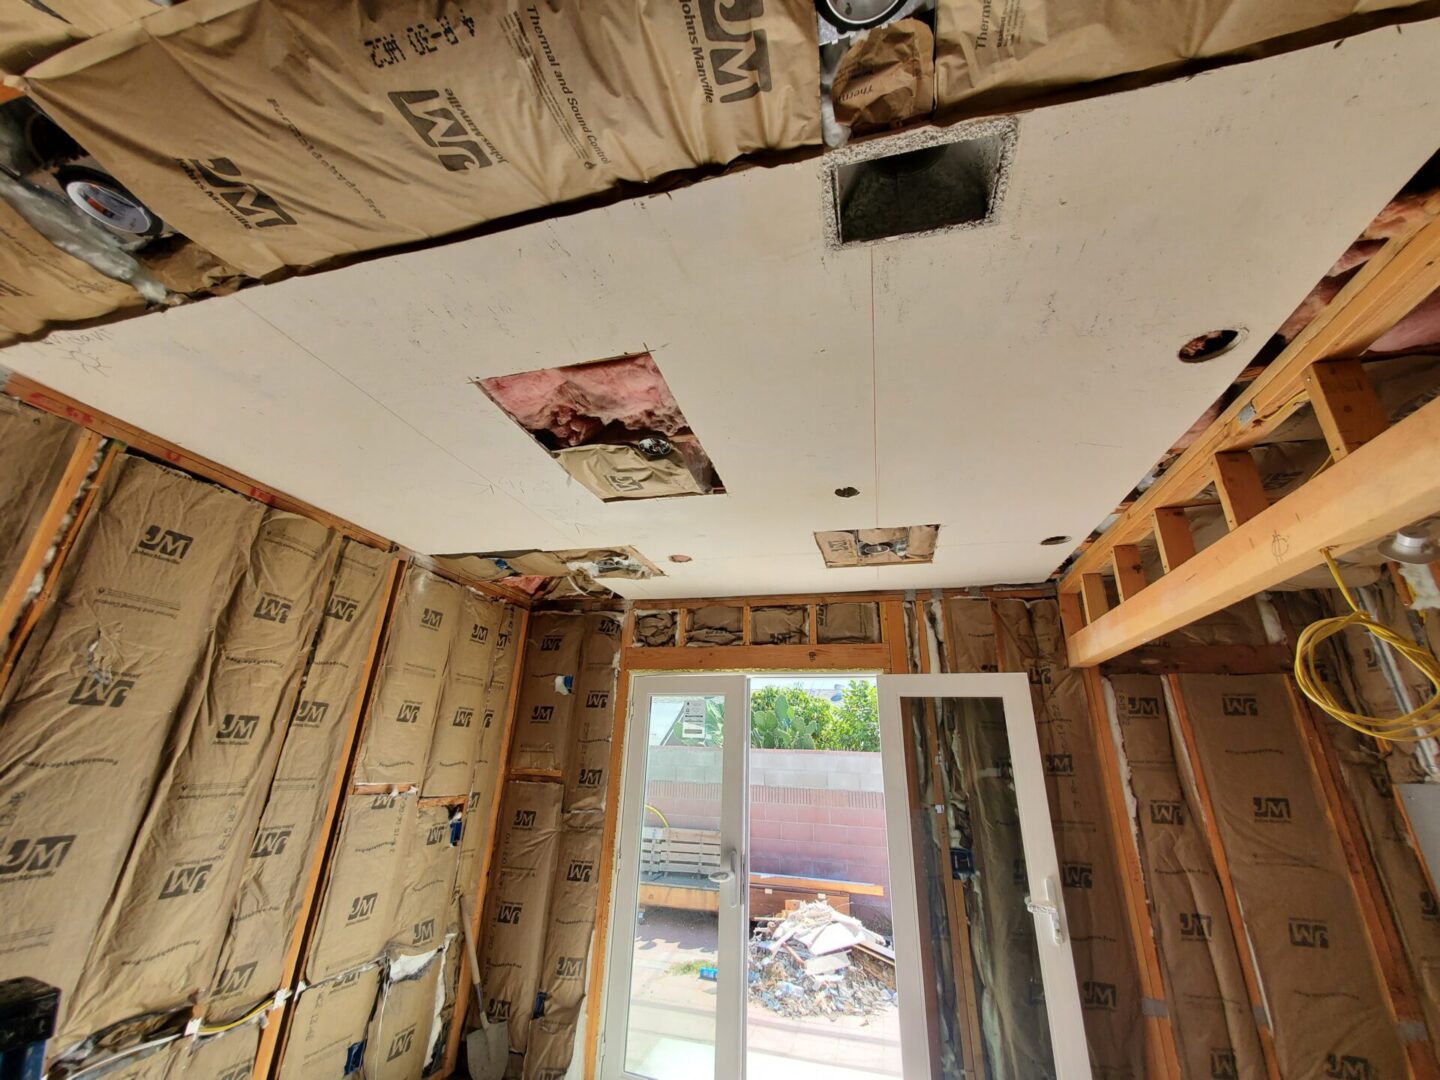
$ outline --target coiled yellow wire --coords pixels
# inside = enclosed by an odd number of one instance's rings
[[[1297,641],[1294,674],[1301,691],[1327,714],[1360,733],[1377,739],[1396,742],[1414,742],[1440,734],[1440,661],[1430,651],[1380,623],[1359,608],[1342,579],[1339,568],[1328,549],[1323,554],[1337,585],[1350,609],[1350,613],[1316,621],[1301,632]],[[1388,646],[1422,673],[1432,683],[1433,693],[1420,707],[1393,718],[1383,718],[1352,712],[1343,707],[1321,677],[1317,660],[1319,645],[1351,626],[1359,626]]]

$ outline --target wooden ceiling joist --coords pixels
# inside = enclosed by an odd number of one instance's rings
[[[1358,356],[1440,286],[1440,217],[1435,216],[1390,241],[1363,266],[1332,301],[1164,473],[1076,558],[1058,585],[1063,604],[1071,613],[1068,641],[1072,666],[1094,665],[1281,582],[1322,562],[1321,548],[1355,548],[1440,509],[1440,419],[1432,403],[1391,428]],[[1328,445],[1331,465],[1271,506],[1249,451],[1307,405],[1312,408]],[[1213,483],[1230,532],[1198,555],[1185,510]],[[1164,574],[1151,583],[1135,573],[1136,544],[1154,537]],[[1110,575],[1115,575],[1119,604],[1108,600]]]
[[[1342,553],[1440,510],[1440,401],[1432,401],[1306,484],[1219,539],[1173,571],[1150,583],[1143,592],[1098,616],[1069,638],[1070,661],[1073,666],[1092,666],[1281,583],[1323,562],[1321,550],[1330,548]]]

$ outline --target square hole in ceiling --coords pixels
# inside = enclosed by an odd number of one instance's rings
[[[831,247],[846,247],[899,238],[929,235],[956,229],[981,227],[993,222],[1003,197],[1017,129],[1013,118],[997,118],[940,130],[925,129],[863,143],[827,154],[824,190],[827,241]]]
[[[605,502],[725,493],[722,482],[649,353],[640,353],[591,362],[476,380],[477,385],[501,410],[532,436],[572,477]]]
[[[827,567],[836,568],[924,563],[932,563],[938,536],[939,525],[923,525],[908,527],[842,530],[817,532],[815,538]]]

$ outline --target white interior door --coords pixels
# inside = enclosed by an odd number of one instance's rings
[[[1060,1080],[1091,1080],[1079,992],[1060,886],[1061,880],[1029,687],[1024,674],[934,674],[879,677],[880,716],[892,874],[915,882],[916,824],[909,807],[905,730],[927,706],[932,709],[951,781],[950,806],[922,807],[924,813],[944,814],[952,831],[951,849],[977,919],[971,923],[972,951],[980,998],[989,1002],[981,1053],[997,1075],[1053,1076]],[[920,950],[942,948],[920,924],[916,891],[895,889],[895,935],[900,1001],[924,1002],[928,993]],[[906,1078],[939,1075],[927,1051],[939,1041],[923,1008],[901,1009]],[[1044,995],[1024,992],[1038,977]]]
[[[747,680],[742,674],[636,676],[632,683],[617,837],[617,867],[599,1059],[604,1080],[633,1077],[651,1080],[732,1080],[742,1075],[744,1056],[743,1008],[746,940],[746,814]],[[692,794],[685,817],[670,821],[651,807],[646,792],[662,789]],[[663,934],[651,934],[644,920],[651,905],[668,920]],[[713,888],[695,888],[696,880],[708,881]],[[677,981],[677,970],[694,977]]]

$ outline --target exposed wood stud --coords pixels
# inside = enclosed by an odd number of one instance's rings
[[[1080,592],[1059,592],[1058,601],[1062,624],[1067,637],[1072,635],[1084,627],[1085,623],[1084,607]]]
[[[1099,572],[1082,575],[1080,584],[1084,612],[1087,624],[1095,622],[1110,609],[1110,605],[1104,577]]]
[[[1119,597],[1122,602],[1131,598],[1145,588],[1148,582],[1139,550],[1135,545],[1117,545],[1112,552],[1112,561]]]
[[[113,439],[106,447],[88,486],[81,497],[75,513],[60,539],[39,591],[12,630],[0,667],[0,693],[4,689],[14,671],[24,645],[47,609],[58,585],[60,572],[83,526],[95,504],[107,474],[124,450],[124,444]]]
[[[1387,415],[1361,362],[1355,359],[1319,361],[1312,365],[1304,379],[1304,384],[1333,459],[1337,461],[1384,431],[1388,426]]]
[[[1346,790],[1334,746],[1317,725],[1316,712],[1301,694],[1292,679],[1284,679],[1296,727],[1310,758],[1309,765],[1317,779],[1330,825],[1338,838],[1350,871],[1351,883],[1374,950],[1389,1001],[1397,1019],[1424,1031],[1424,1022],[1413,974],[1353,801]],[[1418,1080],[1434,1080],[1440,1073],[1434,1047],[1428,1040],[1408,1040],[1405,1047],[1413,1075]]]
[[[101,435],[91,431],[81,430],[66,466],[40,517],[19,561],[13,579],[8,583],[0,582],[0,635],[6,634],[19,616],[31,585],[44,564],[45,556],[55,544],[56,535],[67,512],[78,496],[86,475],[102,441]]]
[[[983,1038],[973,971],[973,952],[970,940],[970,926],[966,904],[964,883],[951,877],[949,884],[958,916],[952,947],[956,953],[956,980],[964,985],[957,987],[962,1004],[960,1057],[965,1077],[977,1077],[983,1074],[982,1054]],[[947,671],[955,672],[958,667],[958,647],[955,627],[950,604],[942,600],[940,607],[945,633],[944,654]],[[994,605],[990,602],[987,607],[994,622]]]
[[[489,806],[483,808],[488,824],[485,846],[481,854],[470,922],[471,935],[476,944],[477,958],[480,950],[480,930],[490,877],[491,866],[498,841],[499,821],[506,782],[506,768],[516,727],[516,719],[531,612],[521,608],[515,631],[517,650],[503,721],[502,734],[499,747],[495,786]],[[454,1070],[459,1054],[464,1028],[464,1018],[472,991],[468,949],[462,949],[453,1019],[440,1076],[449,1076]]]
[[[1096,748],[1112,847],[1120,864],[1122,893],[1143,996],[1163,1002],[1166,996],[1153,926],[1129,810],[1121,777],[1118,753],[1111,732],[1100,673],[1094,668],[1084,671],[1084,682],[1089,709],[1091,736]],[[1172,1022],[1168,1015],[1146,1016],[1147,1075],[1180,1079],[1181,1072]]]
[[[1228,526],[1234,530],[1268,508],[1269,502],[1255,461],[1247,450],[1218,453],[1214,456],[1214,481]]]
[[[1219,834],[1215,808],[1205,775],[1200,766],[1193,725],[1184,701],[1178,676],[1172,675],[1166,677],[1175,711],[1175,726],[1180,742],[1175,748],[1177,760],[1182,756],[1188,759],[1190,775],[1204,833],[1221,890],[1240,962],[1242,976],[1254,1015],[1258,1018],[1267,1016],[1252,951],[1247,945],[1248,937],[1229,867],[1228,858]],[[1256,1024],[1269,1080],[1281,1080],[1272,1031],[1268,1021]]]
[[[1195,555],[1196,549],[1192,531],[1185,510],[1180,507],[1167,506],[1158,508],[1152,514],[1154,532],[1164,573],[1169,573]]]
[[[339,829],[356,755],[363,734],[365,716],[376,687],[385,638],[396,606],[406,564],[401,558],[390,559],[380,604],[348,718],[328,799],[323,808],[316,849],[310,855],[304,897],[288,940],[282,964],[281,986],[292,991],[303,977],[303,965],[319,927],[321,903],[338,843]],[[263,1080],[273,1070],[278,1073],[296,1011],[289,1007],[269,1017],[266,1027],[275,1030],[262,1038],[251,1080]]]

